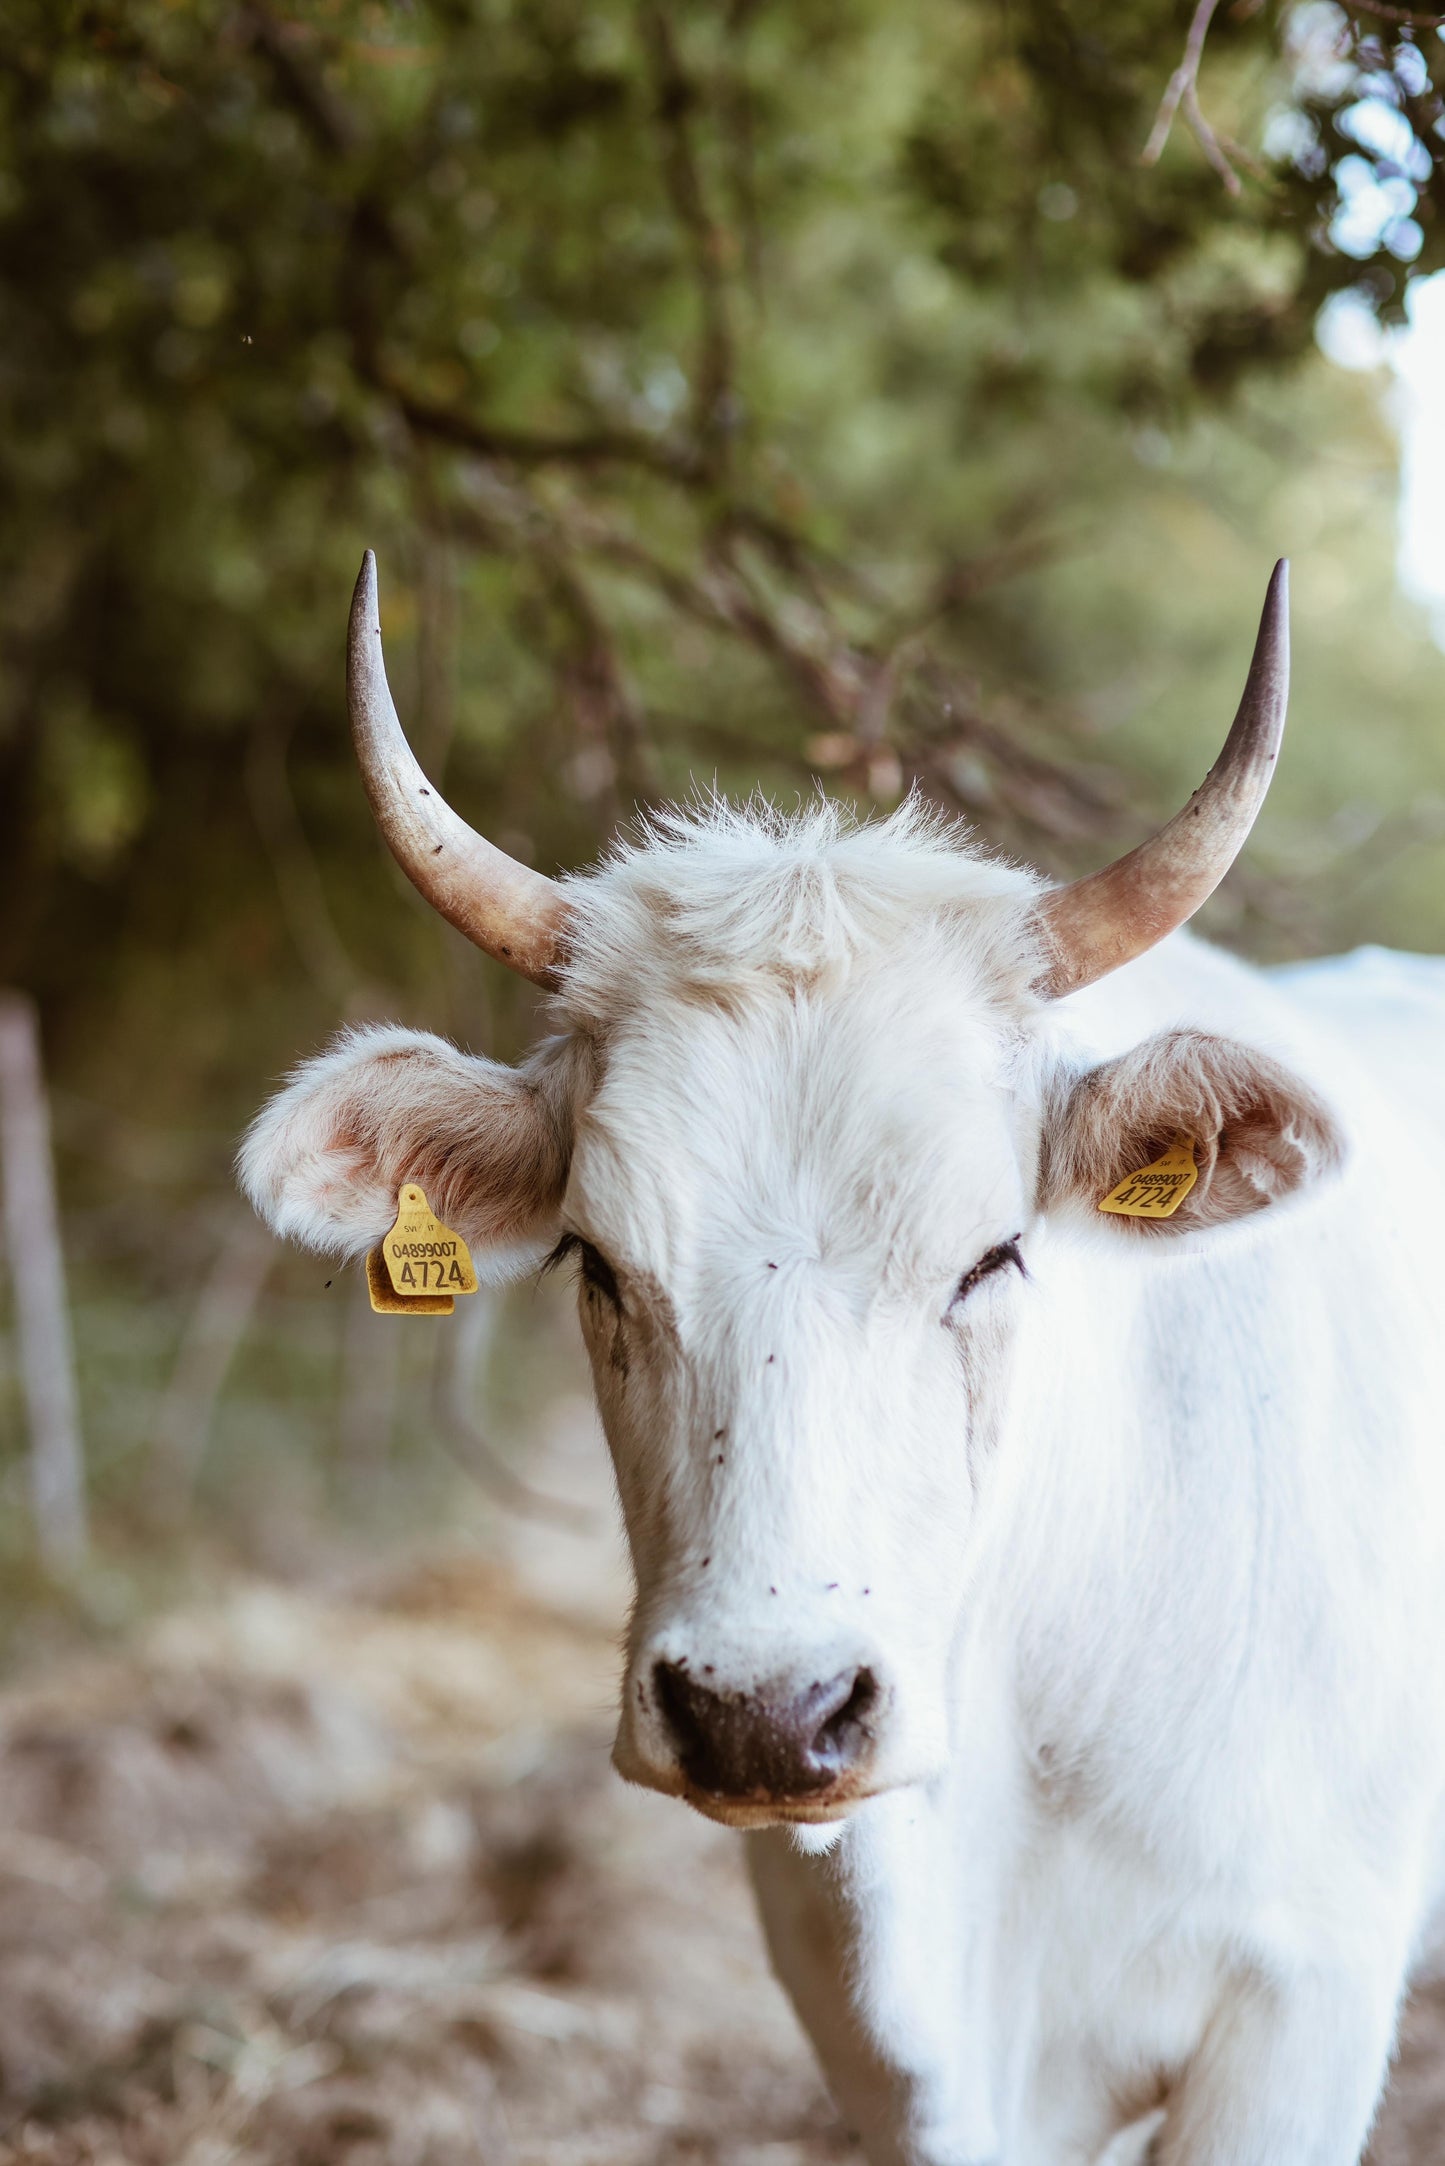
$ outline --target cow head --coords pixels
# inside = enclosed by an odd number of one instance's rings
[[[410,758],[385,686],[370,558],[353,609],[350,692],[362,768],[388,840],[421,890],[475,940],[552,989],[555,1033],[515,1070],[400,1028],[355,1031],[301,1070],[254,1124],[241,1160],[247,1192],[277,1231],[320,1249],[360,1254],[386,1231],[402,1181],[413,1177],[494,1279],[570,1258],[637,1580],[615,1757],[621,1772],[737,1825],[834,1822],[862,1797],[937,1774],[949,1754],[947,1682],[999,1460],[1024,1444],[1009,1435],[1010,1353],[1042,1230],[1161,1247],[1274,1205],[1329,1165],[1338,1149],[1330,1116],[1299,1080],[1246,1046],[1178,1030],[1098,1066],[1072,1056],[1057,999],[1136,955],[1185,919],[1222,876],[1263,798],[1283,722],[1286,664],[1283,571],[1273,583],[1244,701],[1222,758],[1189,808],[1141,850],[1069,889],[986,859],[913,805],[878,826],[852,827],[827,805],[794,820],[718,806],[664,818],[590,874],[558,886],[502,857],[447,810]],[[1155,1223],[1097,1217],[1097,1199],[1183,1132],[1196,1138],[1200,1178],[1176,1217]]]

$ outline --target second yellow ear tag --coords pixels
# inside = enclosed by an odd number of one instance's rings
[[[1120,1182],[1097,1206],[1100,1212],[1154,1220],[1170,1218],[1192,1190],[1198,1178],[1193,1138],[1180,1138],[1158,1159]]]
[[[435,1218],[422,1189],[415,1183],[405,1183],[400,1190],[397,1219],[377,1249],[368,1255],[368,1285],[373,1309],[381,1313],[452,1314],[454,1294],[474,1294],[479,1286],[465,1241]]]

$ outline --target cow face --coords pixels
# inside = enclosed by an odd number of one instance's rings
[[[950,1754],[948,1683],[1000,1456],[1029,1449],[1009,1428],[1010,1353],[1043,1223],[1154,1247],[1263,1208],[1323,1170],[1336,1146],[1329,1118],[1300,1083],[1244,1047],[1178,1032],[1100,1067],[1071,1062],[1035,985],[1034,883],[903,821],[854,835],[716,817],[657,839],[576,886],[557,1037],[515,1072],[414,1033],[364,1031],[305,1068],[256,1123],[242,1161],[247,1188],[275,1227],[318,1246],[363,1251],[390,1223],[400,1182],[413,1177],[494,1278],[553,1257],[576,1268],[580,1309],[637,1578],[615,1753],[621,1772],[736,1825],[837,1821],[862,1797],[936,1775]],[[1182,1130],[1196,1136],[1202,1174],[1185,1210],[1157,1227],[1097,1219],[1095,1201]]]
[[[619,1033],[598,1089],[578,1121],[563,1221],[578,1258],[582,1317],[638,1579],[616,1760],[627,1776],[688,1797],[731,1821],[832,1818],[859,1794],[936,1772],[947,1750],[944,1683],[976,1490],[995,1426],[1031,1208],[1032,1135],[1018,1132],[1008,1039],[967,1000],[919,1010],[894,972],[870,963],[832,987],[767,991],[735,1008],[692,1003],[655,1028]]]

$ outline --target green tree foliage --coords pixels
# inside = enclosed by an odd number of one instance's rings
[[[10,0],[4,37],[3,314],[7,968],[54,974],[86,922],[94,970],[112,980],[120,944],[165,925],[246,954],[262,857],[275,867],[306,962],[335,996],[348,969],[322,879],[375,878],[337,726],[336,626],[360,536],[379,535],[399,660],[416,632],[411,709],[423,754],[444,761],[465,688],[455,787],[547,862],[585,855],[617,812],[696,771],[777,778],[803,768],[810,732],[847,781],[887,799],[902,767],[967,800],[970,762],[1011,841],[1097,808],[1099,792],[1050,735],[1068,676],[1031,628],[1026,568],[1122,495],[1109,473],[1143,428],[1172,429],[1305,354],[1324,293],[1363,280],[1392,307],[1402,278],[1384,240],[1367,264],[1321,246],[1340,186],[1324,137],[1356,129],[1362,88],[1414,126],[1411,174],[1439,113],[1420,43],[1398,26],[1320,9],[1215,22],[1205,57],[1215,95],[1250,141],[1303,79],[1287,153],[1234,197],[1182,132],[1154,171],[1137,154],[1182,45],[1179,11],[1163,6],[783,4],[320,0],[279,10],[255,0]],[[975,680],[1004,672],[1041,710],[1005,732],[989,722]],[[368,966],[407,974],[396,943],[367,928]]]
[[[381,855],[351,769],[341,706],[341,633],[360,548],[378,547],[392,676],[419,754],[478,825],[546,869],[585,861],[633,806],[707,782],[793,793],[814,777],[884,807],[914,782],[1007,845],[1068,871],[1135,837],[1218,742],[1271,555],[1297,544],[1306,746],[1233,907],[1280,947],[1373,930],[1445,939],[1387,817],[1423,789],[1445,792],[1445,749],[1420,737],[1439,663],[1390,594],[1391,455],[1366,386],[1325,369],[1312,348],[1320,304],[1347,290],[1390,319],[1411,273],[1442,258],[1439,39],[1388,10],[1045,0],[43,0],[2,0],[0,74],[0,974],[42,995],[71,1103],[72,1190],[102,1199],[162,1134],[174,1185],[221,1186],[233,1129],[275,1070],[343,1015],[391,1010],[504,1045],[526,1026],[526,994],[428,919]],[[1194,23],[1208,28],[1168,140],[1140,159]],[[1339,864],[1375,835],[1393,836],[1384,882],[1362,901]],[[1360,702],[1394,718],[1359,749]]]

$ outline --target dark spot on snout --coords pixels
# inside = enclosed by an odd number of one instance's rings
[[[432,854],[442,854],[445,845],[439,843],[438,845],[434,846]]]
[[[657,1703],[670,1732],[680,1767],[692,1785],[716,1797],[776,1801],[814,1794],[864,1772],[872,1759],[875,1743],[873,1717],[881,1693],[870,1669],[848,1670],[792,1693],[784,1686],[763,1686],[749,1691],[708,1687],[687,1676],[681,1663],[658,1662],[652,1676]]]
[[[725,1427],[717,1430],[714,1434],[714,1442],[720,1442],[726,1437],[726,1431]]]

